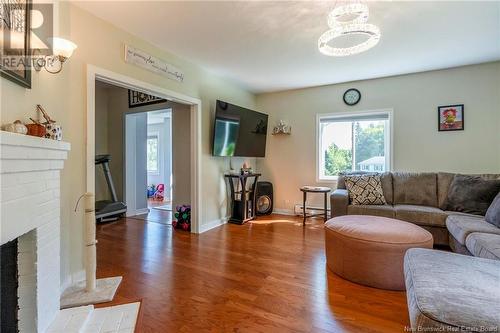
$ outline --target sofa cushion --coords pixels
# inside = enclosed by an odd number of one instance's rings
[[[446,199],[448,195],[448,191],[452,181],[455,175],[454,173],[439,172],[437,175],[438,189],[438,203],[440,208],[444,210],[446,209],[445,204]],[[500,174],[477,174],[474,176],[479,176],[484,179],[487,180],[500,179]]]
[[[337,189],[347,189],[345,182],[345,178],[346,176],[363,175],[374,175],[378,173],[363,171],[347,171],[345,172],[340,172],[337,181]]]
[[[392,173],[388,172],[387,172],[380,174],[384,197],[387,203],[392,205],[393,203],[393,190]]]
[[[446,220],[446,225],[449,232],[461,245],[465,245],[465,242],[468,235],[474,232],[480,232],[494,234],[500,234],[500,229],[486,222],[483,217],[477,216],[457,215],[453,214],[448,216]]]
[[[356,205],[385,205],[386,203],[383,192],[380,177],[379,175],[357,175],[353,176],[346,176],[345,179],[346,186],[348,191],[351,204]]]
[[[438,206],[437,193],[437,175],[434,173],[408,173],[398,172],[393,174],[393,193],[394,197],[393,200],[394,204],[400,204],[417,205],[437,207]]]
[[[500,191],[496,196],[495,198],[488,209],[485,216],[485,220],[489,223],[490,223],[498,227],[500,227]]]
[[[441,251],[425,249],[411,249],[406,252],[404,264],[407,299],[411,326],[416,331],[429,331],[444,332],[453,331],[462,332],[481,331],[481,327],[495,329],[500,326],[500,289],[498,285],[500,278],[500,266],[497,261],[472,257]]]
[[[488,208],[491,204],[493,200],[500,190],[500,180],[486,180],[479,176],[455,175],[455,176],[449,188],[448,196],[445,202],[446,210],[462,212],[480,215],[485,215]]]
[[[448,193],[449,187],[455,175],[454,173],[439,172],[437,175],[438,197],[438,206],[439,208],[444,210],[446,209],[445,202],[448,195]]]
[[[384,197],[388,204],[393,204],[393,192],[392,173],[390,172],[380,173],[382,174],[367,172],[358,171],[352,172],[341,173],[338,178],[337,183],[337,189],[346,189],[345,180],[345,176],[352,175],[380,175]]]
[[[438,208],[428,206],[408,205],[394,205],[395,213],[395,217],[398,219],[414,223],[418,225],[444,227],[446,226],[446,219],[448,215],[443,211]]]
[[[349,215],[369,215],[385,217],[394,218],[395,214],[393,206],[389,205],[350,205],[346,208]]]
[[[471,254],[475,256],[489,259],[500,260],[500,235],[495,234],[477,233],[471,233],[466,240],[466,245]]]

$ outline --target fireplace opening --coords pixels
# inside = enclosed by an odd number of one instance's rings
[[[17,239],[0,246],[0,332],[5,333],[18,332],[18,244]]]

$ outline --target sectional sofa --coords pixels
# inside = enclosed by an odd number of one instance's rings
[[[484,216],[475,215],[446,210],[446,199],[454,174],[448,173],[396,173],[382,173],[381,180],[384,194],[387,204],[378,206],[351,205],[343,176],[338,178],[338,189],[331,194],[331,217],[349,214],[386,216],[414,223],[428,230],[433,234],[435,245],[449,245],[454,252],[415,248],[407,251],[405,255],[404,270],[409,316],[413,332],[500,332],[500,252],[500,229],[485,221]],[[500,179],[500,174],[485,174],[480,176],[486,179]]]
[[[500,229],[486,222],[483,216],[469,214],[446,210],[446,200],[449,188],[455,174],[451,173],[426,173],[389,172],[381,174],[381,182],[387,205],[351,205],[345,183],[344,176],[339,176],[337,188],[331,195],[331,217],[346,215],[371,215],[389,217],[414,223],[431,232],[434,238],[435,245],[450,246],[454,252],[493,259],[500,259]],[[480,174],[483,179],[500,179],[500,174]]]

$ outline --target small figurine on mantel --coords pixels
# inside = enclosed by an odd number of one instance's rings
[[[62,139],[62,128],[58,123],[57,125],[56,121],[51,118],[39,103],[36,107],[37,111],[41,113],[43,117],[46,121],[42,124],[45,128],[46,129],[45,138],[61,141]]]
[[[241,174],[244,175],[244,174],[248,174],[252,173],[252,169],[248,162],[245,161],[242,166],[241,170]]]

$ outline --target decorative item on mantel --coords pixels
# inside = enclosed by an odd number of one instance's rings
[[[291,126],[286,124],[283,120],[280,120],[278,124],[273,128],[272,135],[290,135],[291,133]]]
[[[42,124],[45,127],[46,131],[45,138],[61,141],[62,139],[62,127],[56,123],[56,121],[52,119],[51,118],[39,103],[36,107],[37,111],[41,113],[43,117],[46,121]]]
[[[28,132],[28,128],[19,120],[17,120],[12,123],[4,125],[4,131],[20,134],[26,135]]]
[[[185,231],[190,231],[191,229],[191,206],[189,205],[179,205],[177,206],[176,207],[176,212],[174,215],[176,219],[176,220],[172,221],[172,226],[176,229],[182,229]]]
[[[27,135],[39,137],[44,137],[46,133],[46,129],[44,125],[37,121],[32,118],[29,119],[34,123],[28,124],[26,124],[27,130]]]

